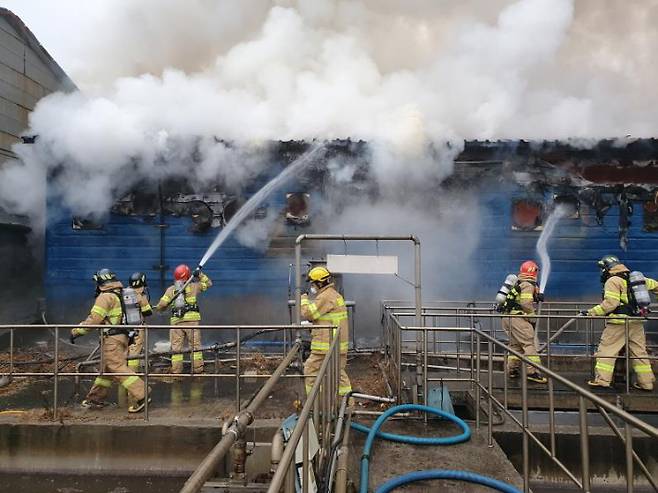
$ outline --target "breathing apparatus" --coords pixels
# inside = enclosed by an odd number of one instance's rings
[[[649,314],[649,306],[651,302],[650,296],[646,284],[646,280],[642,272],[636,271],[630,272],[629,279],[630,293],[634,301],[634,310],[636,314],[644,317]]]
[[[513,288],[517,285],[518,281],[518,277],[514,274],[509,274],[505,279],[504,283],[502,284],[497,293],[495,299],[495,310],[498,312],[502,312],[506,309],[512,293]]]

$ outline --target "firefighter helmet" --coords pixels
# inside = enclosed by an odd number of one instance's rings
[[[522,275],[528,276],[536,278],[539,270],[538,265],[533,261],[529,260],[522,263],[520,267],[519,273]]]
[[[110,270],[106,268],[102,268],[95,273],[92,277],[98,287],[100,287],[110,282],[115,282],[118,280],[115,273]]]
[[[310,269],[307,275],[307,280],[310,282],[317,282],[322,283],[327,281],[331,277],[331,273],[325,267],[320,266]]]
[[[611,255],[607,255],[598,260],[597,264],[602,271],[608,271],[621,263],[618,257]]]
[[[129,285],[133,288],[147,287],[146,277],[144,273],[140,272],[136,272],[131,275],[129,281]]]
[[[176,267],[174,271],[174,280],[179,281],[186,281],[190,279],[191,275],[191,270],[189,266],[184,264],[181,264]]]

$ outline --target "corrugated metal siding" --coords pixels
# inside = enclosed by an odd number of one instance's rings
[[[602,225],[587,225],[580,219],[563,219],[558,223],[548,247],[552,263],[552,271],[545,294],[552,299],[596,298],[600,296],[599,272],[595,262],[605,254],[615,254],[633,270],[639,270],[652,277],[658,277],[658,234],[643,231],[642,204],[635,203],[628,234],[629,240],[628,250],[624,252],[620,249],[618,234],[619,208],[615,205],[607,212]],[[473,288],[480,297],[496,291],[508,272],[516,273],[521,262],[528,259],[539,261],[535,246],[541,232],[512,231],[512,198],[526,196],[522,189],[511,189],[500,191],[488,191],[481,199],[483,218],[480,244],[473,260],[482,282]]]

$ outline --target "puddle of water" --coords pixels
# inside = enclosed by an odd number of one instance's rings
[[[44,493],[137,493],[146,492],[171,493],[178,492],[184,483],[186,478],[170,477],[138,477],[104,476],[78,476],[4,474],[0,474],[0,481],[3,491],[10,491],[14,493],[33,493],[37,491]]]

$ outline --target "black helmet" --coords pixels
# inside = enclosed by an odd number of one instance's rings
[[[599,260],[597,264],[602,271],[608,271],[621,263],[618,257],[611,255],[606,255]]]
[[[133,288],[147,287],[146,277],[144,273],[140,272],[135,272],[130,276],[129,281],[129,285]]]
[[[104,268],[97,271],[92,277],[98,287],[100,287],[110,282],[115,282],[118,280],[116,274],[109,269]]]

